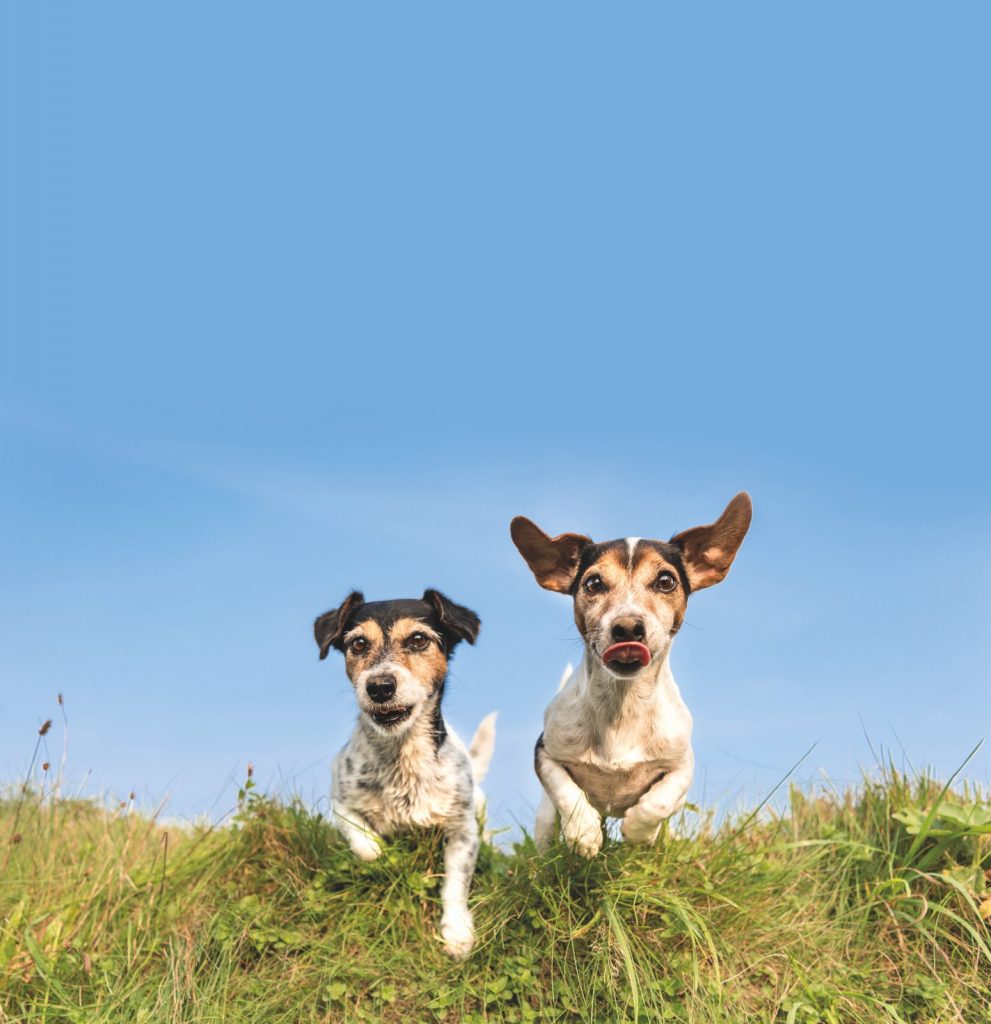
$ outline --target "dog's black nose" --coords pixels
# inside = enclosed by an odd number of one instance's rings
[[[370,699],[376,703],[386,703],[394,697],[396,690],[396,681],[394,677],[390,675],[371,677],[366,686],[366,690]]]
[[[642,642],[645,636],[645,627],[642,619],[634,616],[625,616],[616,619],[611,628],[611,635],[614,643],[634,641]]]

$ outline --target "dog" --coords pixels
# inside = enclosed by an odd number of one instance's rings
[[[333,821],[359,859],[370,862],[380,855],[383,837],[415,827],[441,826],[445,834],[441,937],[446,951],[457,958],[467,957],[474,944],[473,916],[466,904],[479,846],[477,812],[483,804],[477,786],[487,773],[495,742],[494,712],[482,721],[468,750],[446,723],[440,709],[451,656],[461,640],[474,645],[481,623],[476,613],[455,603],[436,590],[427,589],[421,598],[367,602],[359,591],[352,592],[339,607],[316,618],[314,632],[322,661],[333,647],[342,652],[360,711],[354,732],[333,763],[332,808]]]
[[[668,663],[672,641],[682,624],[689,594],[724,580],[748,530],[753,508],[748,493],[737,493],[716,522],[679,533],[666,542],[631,537],[597,544],[585,535],[567,533],[551,538],[526,517],[518,516],[511,522],[511,537],[542,588],[573,596],[575,621],[585,647],[582,663],[564,678],[558,694],[545,710],[544,730],[535,748],[535,769],[544,789],[533,836],[541,849],[547,848],[560,826],[566,842],[585,858],[597,855],[603,842],[602,817],[621,818],[624,841],[651,845],[657,838],[661,823],[684,806],[693,775],[692,717],[681,697]]]

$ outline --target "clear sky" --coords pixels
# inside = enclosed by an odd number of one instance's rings
[[[761,795],[814,743],[796,778],[850,781],[873,759],[865,735],[902,761],[950,772],[991,728],[988,419],[991,11],[986,4],[128,4],[4,4],[2,12],[2,360],[0,368],[0,779],[24,773],[39,724],[67,700],[70,777],[88,793],[128,794],[178,815],[224,812],[249,759],[262,785],[321,801],[355,711],[339,655],[319,663],[310,623],[356,586],[372,599],[417,595],[432,585],[481,613],[481,639],[455,658],[446,712],[464,736],[490,708],[502,712],[489,790],[496,820],[528,819],[538,794],[530,752],[564,664],[580,653],[567,599],[539,590],[507,536],[510,517],[524,512],[550,531],[661,537],[713,519],[737,489],[753,493],[754,526],[726,583],[694,596],[671,662],[696,722],[697,801],[731,803]],[[967,772],[991,777],[991,750],[981,750]],[[53,728],[47,752],[57,761],[63,736]]]

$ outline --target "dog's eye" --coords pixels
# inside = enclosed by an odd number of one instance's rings
[[[410,636],[407,642],[408,647],[414,651],[422,651],[426,649],[430,642],[429,637],[425,634],[421,632],[416,632]]]
[[[673,591],[677,586],[677,581],[671,573],[667,572],[660,573],[655,582],[656,589],[666,593]]]
[[[606,588],[601,578],[598,574],[592,574],[585,579],[583,586],[586,593],[590,595],[595,595],[603,592]]]
[[[366,639],[362,637],[356,637],[350,643],[350,649],[353,653],[358,654],[363,653],[367,648],[368,644]]]

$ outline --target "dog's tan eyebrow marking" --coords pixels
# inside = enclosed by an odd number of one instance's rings
[[[409,617],[405,617],[397,620],[389,626],[388,634],[391,640],[401,636],[404,640],[414,632],[421,632],[438,642],[440,638],[433,628],[421,620]]]
[[[620,541],[609,546],[601,555],[593,565],[599,571],[601,571],[611,564],[617,569],[624,573],[628,572],[629,566],[629,561],[628,554],[623,551],[624,542]]]
[[[676,566],[659,552],[648,545],[641,549],[640,553],[636,561],[636,568],[640,568],[644,566],[648,567],[652,572],[669,571],[678,579],[678,570]]]
[[[359,635],[363,636],[370,641],[377,640],[382,638],[382,631],[378,624],[374,619],[369,618],[354,625],[342,638],[343,643],[346,644]]]

